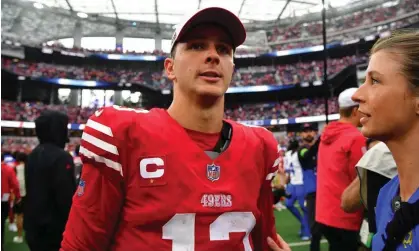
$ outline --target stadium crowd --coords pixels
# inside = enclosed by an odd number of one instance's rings
[[[305,116],[313,116],[325,114],[323,99],[304,99],[302,100],[286,101],[278,103],[243,105],[231,108],[225,110],[225,117],[231,119],[239,121],[248,120],[273,119],[290,118]],[[1,103],[1,120],[18,121],[33,121],[45,110],[57,110],[66,113],[69,117],[69,122],[79,124],[86,123],[87,119],[93,114],[96,108],[84,107],[79,107],[63,105],[46,105],[42,103],[24,103],[2,100]],[[329,114],[336,113],[337,111],[337,101],[336,98],[329,100]]]
[[[19,136],[2,136],[1,139],[1,151],[4,152],[8,152],[12,153],[17,152],[22,152],[28,154],[39,144],[39,141],[37,137]],[[76,146],[80,144],[80,138],[76,137],[70,137],[69,140],[70,140],[66,145],[66,146],[65,150],[71,153],[75,150]]]
[[[230,109],[226,109],[225,114],[226,118],[239,121],[250,120],[278,119],[310,116],[325,115],[325,103],[323,99],[301,99],[303,100],[285,101],[278,103],[259,104],[245,105],[241,105]],[[329,104],[329,114],[333,114],[338,112],[337,98],[329,99],[328,106]]]
[[[97,68],[89,66],[82,67],[78,66],[59,65],[46,63],[32,62],[16,59],[2,58],[2,68],[19,75],[37,78],[60,78],[93,81],[101,81],[111,83],[132,83],[145,85],[159,89],[169,89],[171,85],[164,72],[154,72],[123,68]],[[232,80],[231,86],[279,85],[287,85],[320,80],[323,78],[323,61],[313,61],[311,62],[300,62],[296,64],[269,66],[258,66],[237,69]],[[365,55],[359,56],[350,56],[328,60],[328,74],[331,75],[337,73],[349,65],[366,62],[367,59]]]
[[[367,8],[362,11],[360,11],[349,14],[328,19],[327,28],[328,32],[337,32],[357,27],[364,26],[385,21],[410,12],[419,8],[419,3],[414,0],[403,0],[405,1],[400,1],[398,5],[387,7],[381,5],[371,8]],[[322,35],[322,20],[309,23],[301,23],[285,28],[281,28],[277,27],[268,33],[268,42],[278,42],[293,39],[305,38]]]
[[[39,116],[42,111],[47,110],[56,110],[61,111],[67,114],[69,118],[70,123],[85,123],[95,110],[87,107],[83,108],[63,105],[46,105],[42,103],[25,103],[13,102],[2,100],[1,103],[1,113],[2,111],[1,120],[24,121],[33,121]]]
[[[304,99],[300,100],[286,101],[280,103],[250,104],[230,107],[225,110],[225,118],[239,121],[277,119],[321,115],[325,114],[324,99]],[[70,106],[66,105],[47,105],[40,102],[34,103],[6,101],[8,100],[1,100],[1,120],[8,121],[13,121],[32,122],[40,115],[42,111],[49,110],[55,110],[63,112],[68,115],[70,123],[82,124],[86,123],[87,119],[94,113],[95,108]],[[35,137],[3,136],[1,140],[2,151],[14,152],[17,151],[28,153],[38,144],[38,139]],[[329,114],[333,114],[338,113],[338,103],[336,98],[329,99]],[[277,140],[287,146],[289,138],[299,137],[297,133],[290,132]],[[70,142],[66,147],[68,151],[73,151],[75,147],[79,142],[81,138],[70,138]]]

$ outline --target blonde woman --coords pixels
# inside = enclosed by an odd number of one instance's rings
[[[383,141],[391,151],[397,165],[398,175],[382,188],[377,200],[376,213],[377,232],[373,239],[372,250],[419,250],[419,137],[419,32],[402,32],[380,40],[373,46],[365,82],[353,96],[354,100],[360,103],[359,111],[364,115],[360,121],[362,125],[362,132],[365,136]]]

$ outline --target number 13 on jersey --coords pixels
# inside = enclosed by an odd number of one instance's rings
[[[217,217],[218,218],[209,225],[210,242],[211,241],[229,240],[229,234],[232,233],[244,232],[245,234],[243,239],[244,251],[252,251],[249,239],[249,235],[255,225],[256,220],[252,212],[226,212]],[[172,251],[191,251],[195,250],[195,213],[187,213],[183,214],[177,214],[170,219],[163,227],[163,239],[172,240]]]

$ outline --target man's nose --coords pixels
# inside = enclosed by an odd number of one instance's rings
[[[219,64],[220,60],[220,58],[216,48],[214,47],[216,46],[211,46],[208,48],[207,55],[205,61],[206,63],[210,63]]]

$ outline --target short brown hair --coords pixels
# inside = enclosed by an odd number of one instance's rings
[[[371,55],[379,51],[383,50],[387,50],[392,53],[402,56],[403,60],[401,63],[402,65],[402,73],[407,79],[411,85],[412,89],[415,94],[419,96],[419,31],[411,29],[403,29],[405,30],[396,31],[392,33],[389,37],[379,39],[374,45],[371,50]]]
[[[352,117],[351,116],[354,108],[358,106],[352,106],[350,107],[340,108],[339,111],[340,116],[346,118]]]

